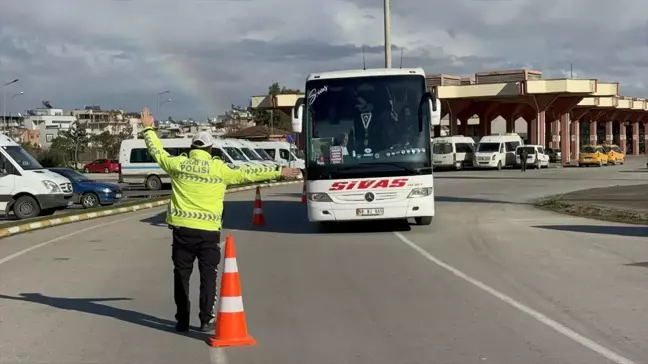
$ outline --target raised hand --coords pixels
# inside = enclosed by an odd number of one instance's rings
[[[281,171],[281,175],[286,178],[297,178],[300,174],[301,173],[300,169],[296,168],[292,168],[284,167]]]
[[[148,108],[144,108],[141,113],[140,119],[143,126],[145,128],[154,126],[154,120]]]

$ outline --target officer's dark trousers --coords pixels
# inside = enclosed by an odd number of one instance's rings
[[[526,171],[527,167],[527,161],[525,160],[521,162],[521,171]]]
[[[200,293],[199,304],[200,310],[199,317],[202,322],[209,322],[214,316],[214,306],[216,298],[217,270],[221,258],[220,245],[220,232],[200,230],[181,227],[173,227],[172,259],[174,266],[174,296],[177,309],[176,321],[189,324],[190,314],[189,284],[195,259],[198,258],[198,264],[200,276]]]

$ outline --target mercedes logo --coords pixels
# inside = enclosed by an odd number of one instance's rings
[[[367,202],[372,202],[375,198],[374,194],[370,192],[366,193],[364,197]]]

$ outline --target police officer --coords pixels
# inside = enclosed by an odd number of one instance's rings
[[[177,321],[176,330],[183,333],[189,330],[190,314],[189,283],[195,259],[197,258],[200,276],[200,289],[199,308],[200,330],[206,332],[214,330],[214,307],[216,298],[217,268],[221,258],[219,243],[222,224],[224,194],[228,184],[238,184],[275,179],[280,177],[295,178],[301,172],[296,168],[266,167],[250,167],[233,170],[218,158],[212,158],[211,151],[213,139],[210,133],[200,131],[192,138],[190,151],[188,155],[172,157],[164,149],[153,128],[154,120],[148,109],[142,110],[141,119],[144,128],[143,133],[148,152],[165,172],[170,176],[172,184],[172,193],[166,216],[166,222],[173,232],[172,259],[174,266],[174,297],[177,309],[175,317]]]

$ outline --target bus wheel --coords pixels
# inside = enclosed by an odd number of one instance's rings
[[[431,216],[426,216],[424,217],[417,217],[416,216],[415,221],[417,225],[422,225],[426,226],[431,224],[433,219],[433,217]]]
[[[160,190],[162,186],[161,180],[158,176],[152,175],[154,176],[149,176],[146,180],[146,185],[147,189],[152,190]]]

